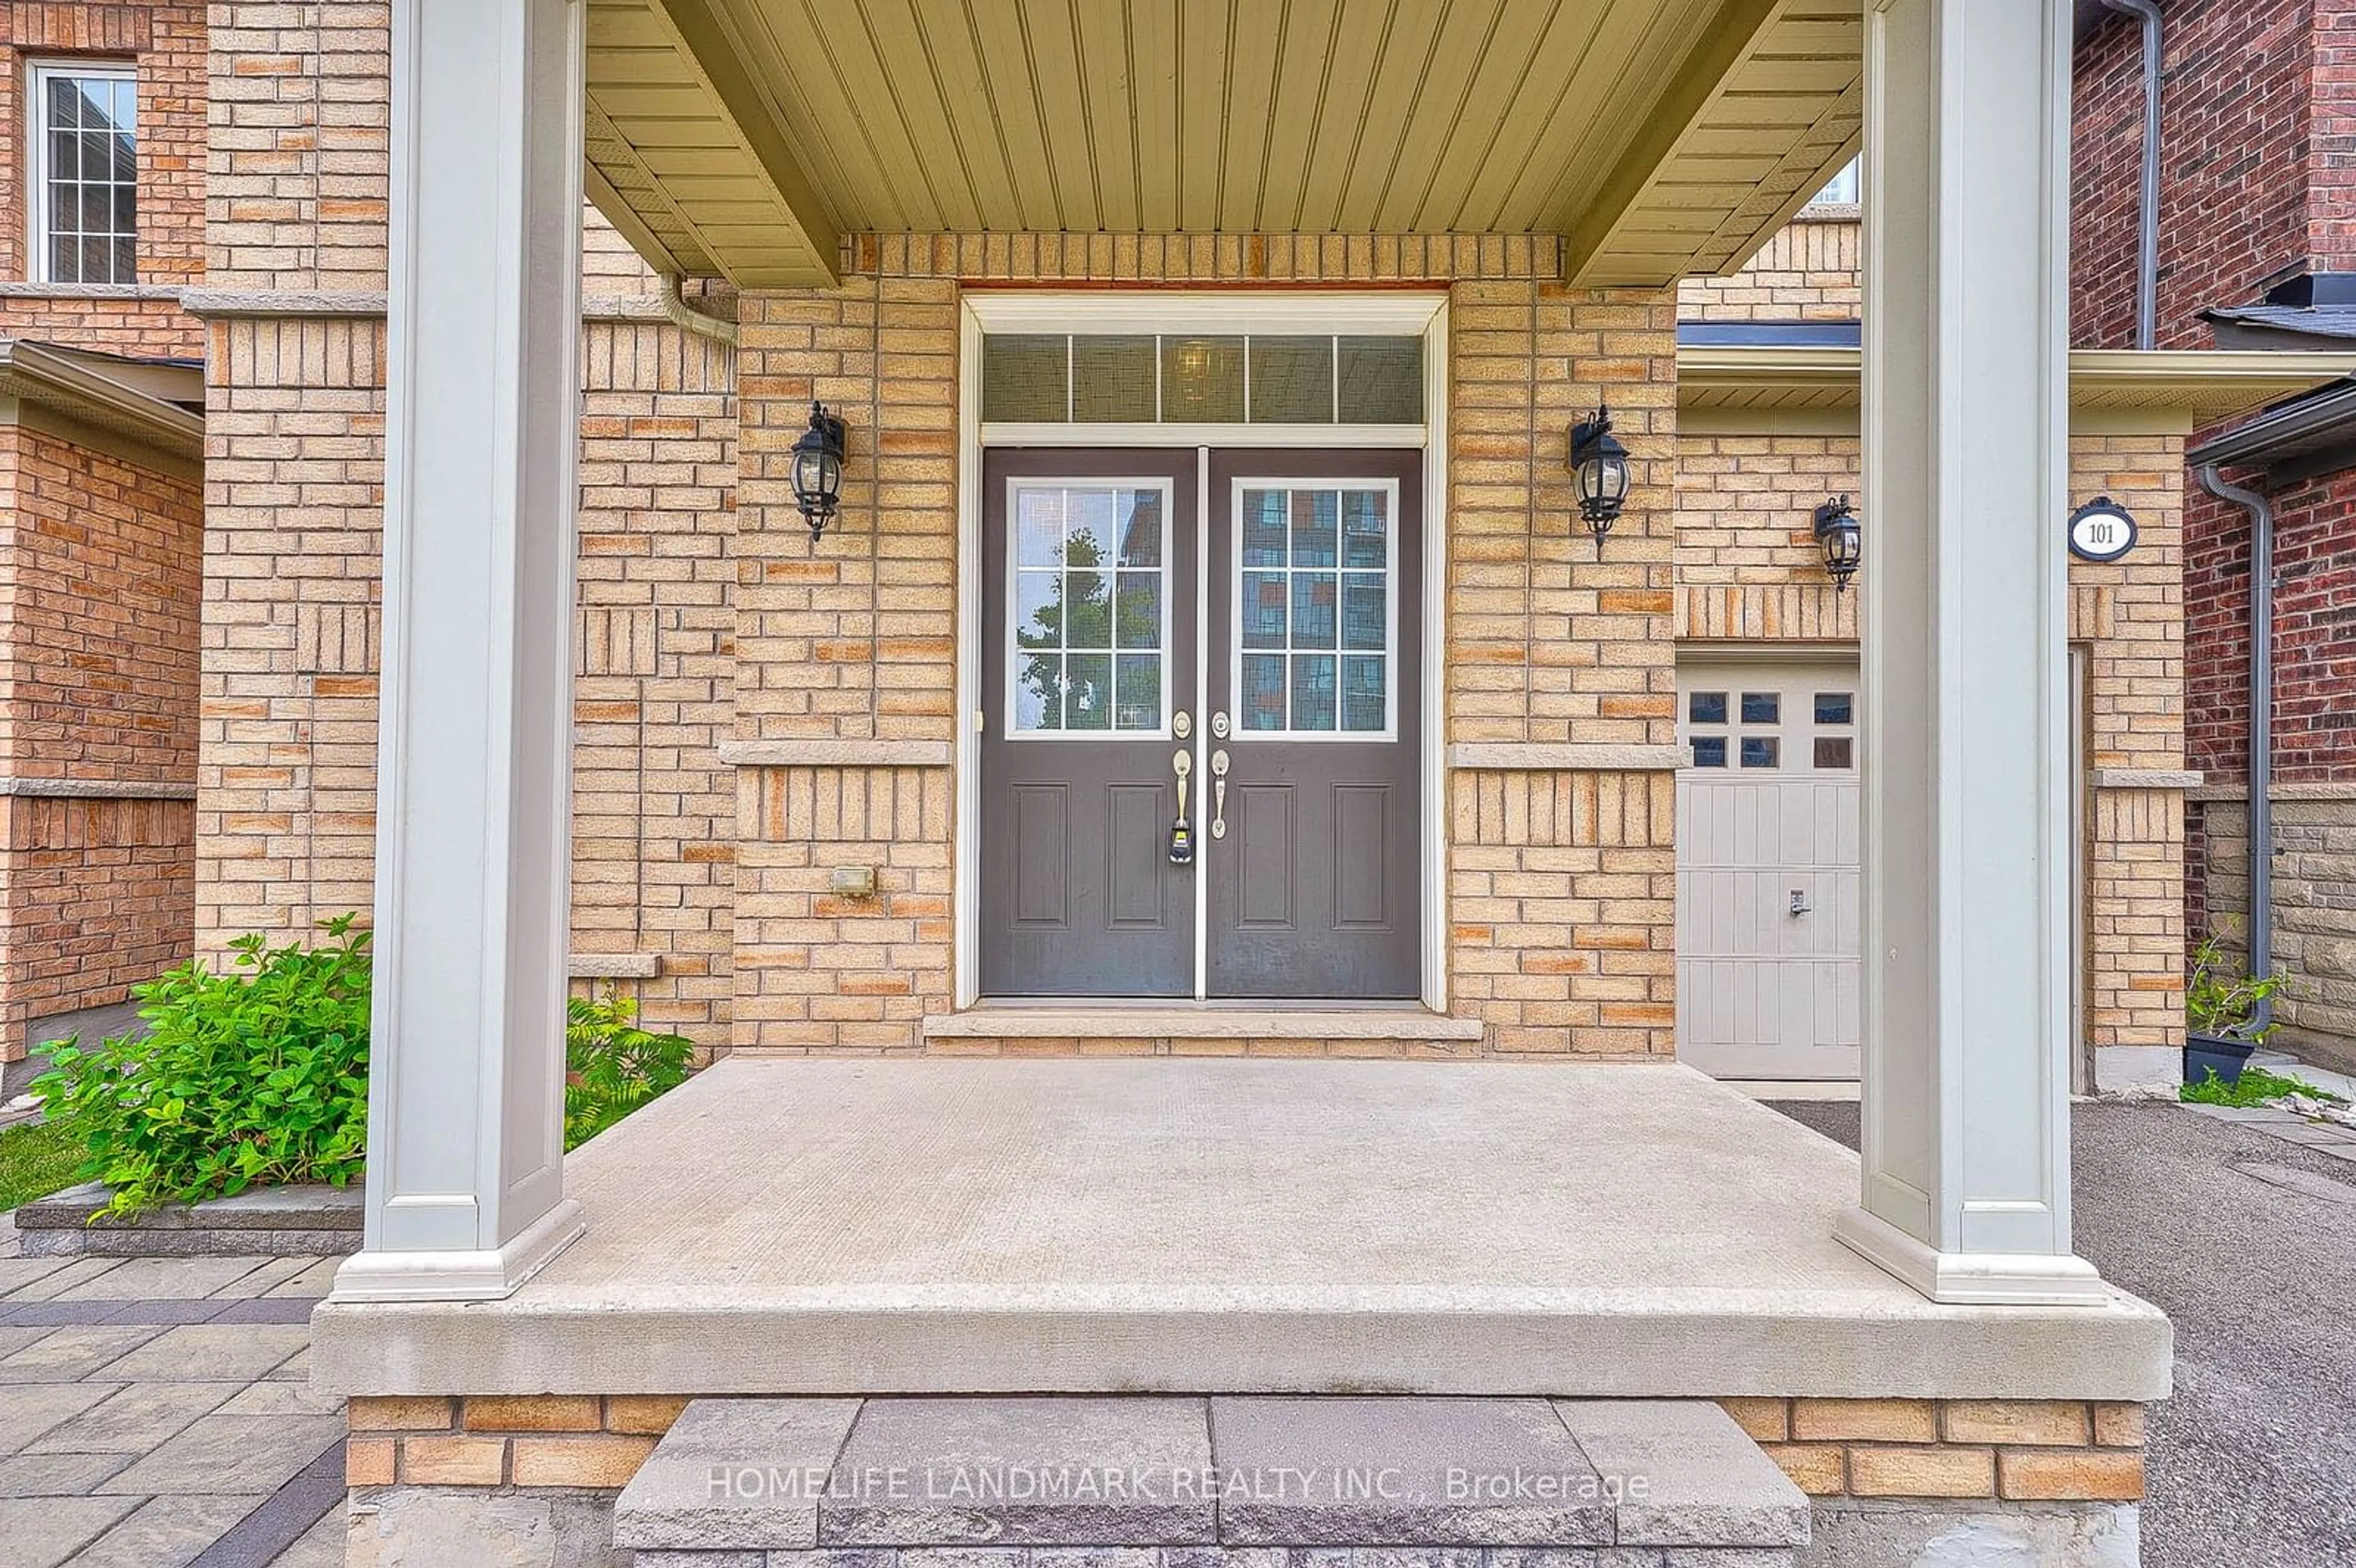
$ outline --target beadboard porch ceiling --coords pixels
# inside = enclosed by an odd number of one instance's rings
[[[864,231],[1530,233],[1566,237],[1566,274],[1578,283],[1649,284],[1737,266],[1857,151],[1862,129],[1861,18],[1854,0],[1192,0],[1181,5],[988,0],[929,5],[916,0],[590,0],[587,148],[591,199],[658,268],[762,287],[832,283],[841,235]]]

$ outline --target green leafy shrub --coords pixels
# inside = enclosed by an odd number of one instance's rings
[[[2187,1021],[2195,1033],[2261,1042],[2276,1026],[2272,1022],[2254,1025],[2261,1006],[2285,984],[2286,976],[2280,972],[2255,979],[2245,975],[2224,955],[2222,933],[2211,933],[2196,947],[2188,981],[2186,997]]]
[[[637,1002],[614,987],[600,996],[576,997],[568,1001],[567,1055],[564,1125],[566,1148],[573,1148],[684,1081],[691,1063],[692,1042],[679,1035],[651,1032],[637,1025]]]
[[[230,1196],[255,1184],[346,1183],[360,1174],[365,1146],[370,965],[368,933],[349,913],[321,923],[322,941],[269,948],[261,933],[240,938],[227,974],[191,963],[133,989],[148,1032],[117,1036],[87,1051],[71,1040],[55,1049],[52,1068],[33,1084],[49,1117],[87,1151],[75,1176],[105,1182],[116,1190],[108,1212],[123,1216],[163,1204]]]

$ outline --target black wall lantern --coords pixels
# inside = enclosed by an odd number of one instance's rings
[[[814,544],[839,510],[846,426],[841,417],[828,412],[823,403],[813,403],[808,428],[794,445],[791,481],[798,506],[809,526]]]
[[[1600,405],[1593,417],[1576,425],[1571,432],[1569,462],[1575,475],[1581,517],[1596,540],[1600,556],[1602,541],[1625,507],[1631,479],[1627,451],[1614,436],[1607,405]]]
[[[1845,592],[1862,561],[1861,527],[1848,496],[1844,494],[1814,509],[1814,533],[1822,549],[1826,571],[1833,580],[1837,592]]]

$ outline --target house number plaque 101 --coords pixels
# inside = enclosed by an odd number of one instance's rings
[[[2071,552],[2082,560],[2097,562],[2114,562],[2125,557],[2136,545],[2139,529],[2132,514],[2107,496],[2098,496],[2075,510],[2069,519],[2068,540]]]

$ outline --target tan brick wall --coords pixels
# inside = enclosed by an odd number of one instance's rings
[[[2072,560],[2071,635],[2087,656],[2087,766],[2093,770],[2182,770],[2185,765],[2183,536],[2184,441],[2176,436],[2081,434],[2071,441],[2072,504],[2106,493],[2127,506],[2140,524],[2137,548],[2126,560],[2109,566]],[[2180,1046],[2184,1031],[2184,799],[2181,790],[2114,787],[2093,790],[2087,813],[2085,1025],[2094,1046]]]
[[[148,4],[11,4],[0,6],[0,333],[135,356],[196,357],[204,348],[201,325],[180,311],[170,287],[199,281],[203,271],[207,116],[207,6],[197,0],[157,0]],[[79,59],[135,64],[137,101],[137,282],[152,298],[120,290],[97,298],[80,298],[22,286],[30,274],[25,138],[29,107],[24,99],[30,62]]]
[[[1859,442],[1854,434],[1709,434],[1683,435],[1678,444],[1676,635],[1681,639],[1856,640],[1859,592],[1837,593],[1823,571],[1821,549],[1813,535],[1812,510],[1835,495],[1858,493]]]
[[[230,319],[216,324],[209,377],[206,569],[198,913],[198,948],[216,954],[246,930],[289,935],[337,912],[368,909],[372,884],[381,510],[382,322],[375,319]],[[715,759],[733,702],[734,418],[733,353],[664,325],[601,321],[584,326],[573,949],[584,953],[659,955],[658,976],[621,983],[639,998],[644,1020],[715,1048],[727,1042],[735,782]]]
[[[2145,1423],[2142,1405],[2073,1401],[1751,1398],[1719,1402],[1802,1490],[1816,1499],[1991,1499],[2019,1503],[2136,1501],[2143,1496]]]
[[[390,6],[385,0],[320,0],[296,6],[268,0],[220,0],[211,6],[205,246],[207,284],[216,289],[261,291],[333,290],[381,292],[386,285],[390,112]]]
[[[1692,643],[1854,642],[1863,592],[1834,592],[1810,525],[1813,508],[1834,495],[1859,493],[1858,437],[1840,433],[1726,434],[1716,429],[1679,440],[1676,636]],[[2070,635],[2088,658],[2087,768],[2174,772],[2183,768],[2182,438],[2171,435],[2083,433],[2072,438],[2071,496],[2077,503],[2104,493],[2126,504],[2140,521],[2139,547],[2125,561],[2106,566],[2072,560]],[[2183,807],[2179,790],[2106,787],[2091,793],[2086,818],[2087,1032],[2094,1046],[2168,1046],[2181,1043]],[[1866,518],[1865,549],[1873,549],[1875,519]]]
[[[353,1488],[398,1485],[485,1488],[578,1488],[617,1490],[630,1479],[689,1402],[683,1397],[633,1395],[542,1396],[367,1397],[348,1403],[347,1481]]]
[[[1447,643],[1449,741],[1542,744],[1665,744],[1674,741],[1675,305],[1665,293],[1570,291],[1550,283],[1476,282],[1451,290],[1451,518]],[[1451,1008],[1483,1018],[1498,1051],[1665,1056],[1674,1052],[1674,809],[1670,773],[1451,771],[1449,792]],[[1606,400],[1635,467],[1629,507],[1601,549],[1579,519],[1567,459],[1569,428]]]
[[[0,772],[17,779],[70,781],[81,788],[180,784],[193,769],[200,514],[196,480],[168,459],[147,465],[24,422],[0,427]],[[15,797],[0,801],[0,1058],[22,1054],[22,1024],[65,1011],[123,1000],[129,988],[189,955],[192,912],[193,815],[184,800]]]
[[[812,738],[948,741],[954,737],[958,285],[944,280],[862,277],[824,293],[747,294],[743,309],[735,726],[742,740]],[[771,1050],[916,1048],[921,1015],[950,1006],[951,775],[947,768],[742,769],[738,849],[736,1044]],[[787,466],[813,399],[841,407],[858,434],[848,443],[840,523],[816,545],[792,500]],[[877,896],[846,901],[828,891],[831,870],[852,865],[876,869]]]
[[[1679,314],[1683,319],[1719,322],[1817,321],[1854,322],[1861,318],[1861,226],[1854,217],[1837,219],[1807,219],[1785,226],[1733,276],[1688,279],[1679,288]]]
[[[1527,242],[1231,236],[855,237],[847,254],[884,270],[829,292],[755,293],[744,300],[736,728],[740,739],[954,740],[958,290],[963,283],[1007,281],[1456,279],[1451,293],[1450,741],[1526,744],[1665,744],[1674,738],[1669,470],[1674,446],[1674,306],[1664,293],[1569,291],[1530,276],[1542,248]],[[1490,1024],[1493,1051],[1657,1056],[1672,1051],[1674,859],[1666,773],[1457,773],[1450,786],[1452,998]],[[952,1004],[950,771],[910,768],[745,769],[738,887],[737,1047],[766,1051],[918,1049],[920,1019]],[[1637,462],[1637,493],[1601,560],[1578,524],[1562,453],[1569,424],[1607,397]],[[813,548],[785,482],[785,460],[813,397],[843,407],[852,429],[840,529]],[[876,898],[845,901],[828,891],[834,869],[869,866],[879,873]],[[1193,1050],[1199,1042],[1139,1040],[1101,1046],[1130,1052]],[[1079,1049],[1076,1043],[1032,1040],[1008,1050]],[[1281,1049],[1325,1052],[1338,1043],[1306,1040]]]
[[[730,734],[734,696],[736,450],[734,354],[723,346],[655,324],[612,322],[584,327],[578,599],[581,606],[575,688],[573,950],[582,953],[659,955],[661,970],[653,979],[629,982],[648,1026],[683,1032],[711,1049],[726,1043],[732,982],[736,782],[715,749]]]
[[[208,366],[206,511],[198,820],[197,937],[199,951],[219,954],[237,934],[262,930],[279,941],[301,933],[319,919],[369,907],[374,827],[375,711],[378,680],[378,559],[381,523],[382,322],[367,319],[234,319],[213,324]]]

